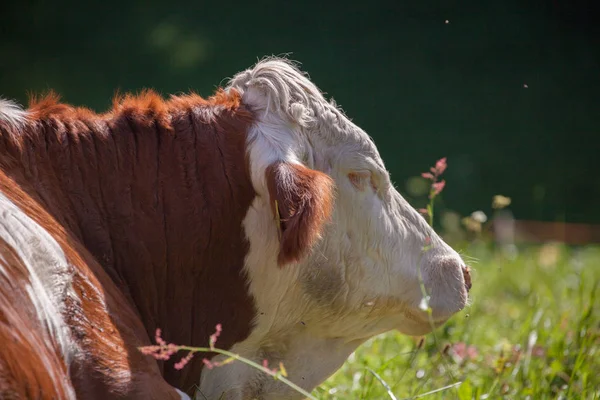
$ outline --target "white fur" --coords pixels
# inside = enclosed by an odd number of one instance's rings
[[[72,277],[67,259],[58,243],[38,224],[4,195],[0,191],[0,236],[18,255],[28,270],[30,283],[27,288],[27,292],[36,309],[37,315],[40,321],[46,328],[52,338],[58,345],[68,367],[77,350],[71,338],[69,329],[62,317],[65,299],[70,296],[75,296],[72,286]],[[53,373],[52,369],[48,364],[48,372]],[[70,398],[75,398],[74,393],[70,393]],[[8,273],[0,268],[0,273]]]
[[[23,110],[19,105],[12,101],[0,98],[0,121],[4,121],[14,129],[21,129],[24,125],[27,120],[28,115],[27,111]]]
[[[375,335],[394,329],[410,334],[422,334],[432,330],[425,314],[419,307],[422,297],[419,281],[419,267],[431,298],[430,303],[436,323],[441,323],[465,306],[467,297],[461,268],[464,264],[457,253],[445,244],[394,188],[376,147],[368,135],[350,121],[334,103],[326,101],[317,87],[288,61],[277,59],[265,59],[254,67],[235,76],[228,86],[241,92],[244,103],[255,113],[257,120],[249,132],[248,145],[252,181],[258,195],[249,210],[243,224],[250,246],[245,265],[250,289],[258,312],[253,330],[246,340],[235,345],[231,350],[259,363],[266,358],[272,367],[283,361],[292,381],[310,391],[338,369],[357,346]],[[296,265],[277,266],[278,234],[265,181],[265,169],[275,161],[298,163],[326,173],[335,180],[337,193],[332,221],[326,228],[322,239],[307,258]],[[281,383],[241,363],[232,363],[218,368],[203,371],[199,390],[209,399],[240,399],[252,396],[262,399],[293,399],[301,397]],[[361,191],[347,179],[349,172],[358,172],[368,180]],[[434,247],[423,255],[422,250],[429,236]]]

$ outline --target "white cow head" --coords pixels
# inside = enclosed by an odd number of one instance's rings
[[[246,262],[249,286],[257,307],[255,325],[248,339],[234,346],[233,351],[259,362],[266,358],[274,367],[283,361],[291,380],[310,391],[338,369],[356,347],[372,336],[394,329],[412,335],[426,334],[433,327],[427,313],[419,307],[423,298],[421,281],[430,297],[433,324],[438,326],[466,305],[468,296],[463,272],[464,264],[460,256],[439,238],[422,217],[395,189],[374,143],[366,133],[351,122],[335,104],[326,100],[317,87],[288,61],[277,59],[266,59],[250,69],[236,75],[228,85],[241,93],[245,105],[254,112],[256,120],[249,133],[248,148],[251,177],[257,196],[244,221],[244,228],[251,247]],[[297,399],[297,394],[273,379],[239,362],[203,372],[201,391],[209,398],[217,398],[224,392],[226,398]],[[424,252],[427,242],[431,248]]]

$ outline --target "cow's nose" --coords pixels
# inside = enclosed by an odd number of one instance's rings
[[[465,286],[468,292],[471,289],[472,285],[471,277],[470,272],[470,267],[468,266],[463,266],[462,271],[465,283]]]

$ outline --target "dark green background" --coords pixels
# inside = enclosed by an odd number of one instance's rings
[[[351,118],[374,138],[398,187],[403,191],[407,179],[424,170],[440,156],[448,156],[447,187],[443,194],[443,204],[466,215],[476,209],[488,210],[492,195],[500,193],[514,198],[512,208],[517,218],[600,222],[600,179],[597,172],[600,147],[600,36],[599,1],[538,0],[474,1],[392,1],[344,2],[306,1],[300,2],[242,1],[139,1],[109,0],[94,2],[64,1],[4,1],[0,8],[0,95],[26,103],[27,93],[55,89],[66,101],[100,110],[107,108],[116,89],[131,91],[150,86],[165,94],[193,90],[207,96],[227,77],[247,67],[264,55],[288,53],[303,65],[317,85],[336,99]]]

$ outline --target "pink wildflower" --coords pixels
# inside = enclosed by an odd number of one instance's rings
[[[438,182],[438,178],[444,173],[447,167],[447,159],[448,158],[444,157],[438,160],[437,159],[435,166],[430,168],[430,172],[425,172],[421,173],[421,177],[432,181],[430,194],[428,198],[432,199],[440,193],[444,189],[446,181],[442,180]]]
[[[431,181],[436,182],[438,177],[444,173],[447,167],[447,159],[448,158],[444,157],[438,160],[437,159],[435,166],[430,168],[430,172],[425,172],[421,173],[421,176],[426,179],[433,180]]]
[[[159,328],[157,328],[155,334],[155,340],[158,345],[162,346],[166,345],[166,342],[162,339],[161,334],[161,329]]]
[[[478,357],[478,352],[475,346],[469,345],[468,347],[464,342],[460,342],[452,345],[452,352],[456,357],[458,362],[465,360],[472,360]]]
[[[424,208],[421,208],[417,211],[422,214],[427,215],[429,214],[429,211],[428,210]]]
[[[144,354],[147,355],[151,355],[156,352],[159,351],[160,347],[160,346],[149,345],[149,346],[140,347],[140,351]]]
[[[542,358],[546,356],[546,350],[543,346],[539,345],[534,345],[531,353],[533,357]]]
[[[268,360],[266,359],[264,359],[262,365],[264,368],[268,370],[274,374],[276,374],[278,372],[277,368],[271,369],[270,367],[269,369]]]
[[[155,340],[157,343],[157,345],[153,345],[145,346],[139,348],[142,353],[153,357],[158,360],[167,360],[175,353],[181,349],[176,345],[171,343],[167,344],[165,340],[161,336],[161,330],[157,327],[155,335]]]
[[[151,356],[158,360],[169,360],[172,355],[183,349],[183,347],[172,343],[168,343],[161,337],[161,329],[157,327],[155,334],[156,345],[152,345],[139,347],[139,349],[143,354]],[[181,358],[178,362],[174,364],[174,368],[178,370],[182,369],[190,362],[194,355],[194,351],[190,351],[186,356]],[[216,342],[222,331],[222,325],[217,323],[215,333],[209,337],[210,344],[210,348],[213,349]],[[203,363],[210,369],[217,366],[222,365],[217,362],[212,362],[207,359],[202,359]]]
[[[438,176],[440,175],[446,170],[447,166],[447,159],[445,156],[437,161],[435,167],[436,175]]]
[[[183,369],[188,362],[193,358],[194,353],[190,351],[189,353],[178,362],[174,364],[174,368],[178,370],[179,370]]]
[[[443,181],[433,183],[432,185],[433,191],[432,195],[435,196],[436,196],[444,189],[445,185],[445,180],[441,180]]]
[[[215,329],[216,329],[214,334],[211,335],[209,341],[211,350],[215,346],[216,342],[222,331],[222,326],[219,322],[219,324],[217,324]]]
[[[206,358],[203,358],[202,361],[208,369],[211,369],[218,365],[216,365]]]

